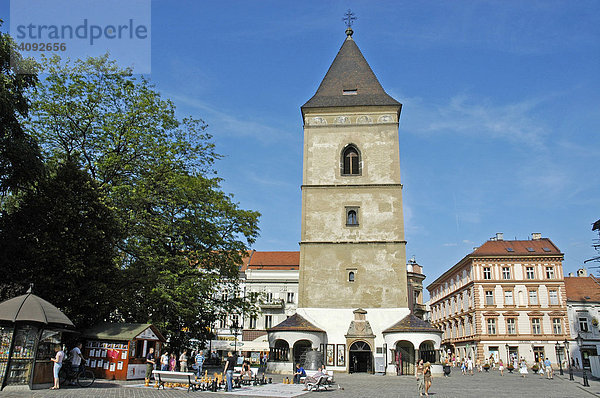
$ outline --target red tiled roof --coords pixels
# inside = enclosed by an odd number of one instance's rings
[[[538,240],[491,240],[486,242],[481,246],[473,251],[472,255],[476,256],[481,255],[491,255],[512,256],[533,255],[537,256],[541,255],[561,254],[560,250],[547,238],[542,238]],[[511,247],[512,251],[508,250]],[[529,248],[533,250],[533,251],[527,249]]]
[[[590,276],[588,277],[564,277],[567,299],[570,301],[589,302],[600,302],[600,285],[595,277]]]
[[[300,255],[299,251],[254,251],[249,253],[249,257],[246,258],[242,267],[242,271],[249,269],[289,270],[299,270],[299,259]]]

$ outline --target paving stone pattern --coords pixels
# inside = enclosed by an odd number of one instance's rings
[[[577,374],[574,381],[569,381],[567,373],[563,376],[555,376],[554,380],[549,380],[530,373],[525,379],[516,374],[506,374],[502,378],[497,371],[477,373],[473,376],[463,376],[454,368],[450,377],[434,376],[430,396],[435,398],[454,397],[460,398],[477,397],[489,398],[494,397],[587,397],[600,396],[600,381],[590,379],[590,387],[583,387],[581,375]],[[45,390],[27,391],[5,391],[0,394],[0,398],[27,397],[51,397],[77,397],[138,398],[153,397],[160,398],[185,397],[189,398],[242,397],[238,394],[224,393],[190,392],[174,390],[162,390],[128,387],[128,385],[140,383],[97,380],[93,387],[87,389],[72,387],[65,387],[58,391]],[[410,376],[382,376],[363,374],[335,374],[335,380],[345,389],[323,392],[309,392],[300,397],[306,398],[313,397],[323,398],[346,397],[418,397],[415,378]],[[282,376],[273,375],[273,382],[281,382]]]

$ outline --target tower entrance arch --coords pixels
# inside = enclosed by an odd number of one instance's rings
[[[349,355],[349,373],[361,373],[372,372],[373,361],[373,357],[372,352],[370,347],[367,342],[361,341],[356,341],[350,346]]]

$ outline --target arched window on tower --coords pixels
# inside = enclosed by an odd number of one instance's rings
[[[355,210],[349,210],[347,214],[347,225],[358,225],[357,215]]]
[[[343,164],[342,175],[360,175],[360,157],[359,153],[357,149],[354,145],[348,145],[344,150],[342,155],[343,159]]]

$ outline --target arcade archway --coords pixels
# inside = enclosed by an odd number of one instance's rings
[[[308,340],[298,340],[293,346],[293,352],[294,364],[297,363],[301,363],[303,366],[306,353],[306,352],[311,350],[312,346],[312,343]]]
[[[415,352],[414,347],[412,343],[408,341],[400,341],[396,343],[396,356],[395,361],[398,375],[414,375],[415,371],[414,364],[415,366]]]
[[[371,373],[373,368],[373,359],[372,352],[370,347],[367,342],[361,341],[356,341],[350,346],[349,353],[349,373],[363,373],[367,372]]]

